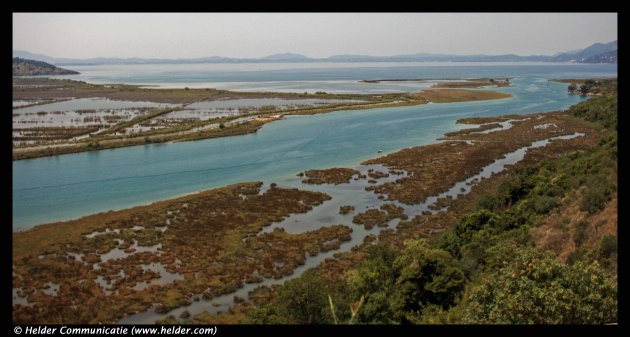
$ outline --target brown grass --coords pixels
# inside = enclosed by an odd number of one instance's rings
[[[360,172],[353,169],[345,168],[329,168],[331,169],[313,170],[308,170],[303,173],[308,178],[304,180],[303,179],[303,183],[310,184],[336,184],[349,183],[353,176],[360,174]]]
[[[506,87],[511,85],[510,83],[505,81],[505,79],[492,80],[488,78],[481,78],[479,79],[470,79],[463,82],[440,82],[436,83],[431,87],[436,88],[476,88],[486,86]]]
[[[261,183],[243,183],[124,210],[101,213],[76,220],[37,226],[31,230],[13,234],[14,288],[19,288],[36,307],[13,306],[13,321],[21,323],[99,323],[112,322],[125,315],[155,307],[163,312],[190,302],[190,294],[201,294],[207,299],[239,289],[246,282],[258,282],[263,277],[280,277],[291,274],[296,267],[304,263],[306,254],[315,255],[322,251],[338,248],[342,241],[347,241],[352,230],[344,226],[332,226],[301,234],[289,234],[281,230],[256,235],[262,228],[291,214],[306,212],[331,197],[322,193],[272,187],[263,194],[259,194]],[[134,289],[135,284],[160,278],[155,272],[140,267],[149,263],[160,263],[169,271],[183,276],[185,280],[139,290]],[[101,261],[101,255],[115,248],[130,251],[131,255],[107,261]],[[154,252],[134,252],[128,249],[134,242],[143,247],[161,244],[161,248]],[[48,281],[61,285],[56,297],[45,295],[42,291]],[[99,276],[111,281],[109,293],[105,293],[95,281]],[[89,239],[83,236],[96,230],[104,233]],[[69,252],[83,254],[80,262],[69,256]],[[168,225],[165,233],[157,229]],[[105,234],[106,229],[119,231]],[[142,230],[133,230],[134,226],[141,226]]]
[[[393,204],[384,204],[378,209],[370,209],[364,212],[360,213],[353,217],[353,223],[362,224],[368,230],[372,228],[376,225],[380,227],[386,227],[389,221],[396,218],[406,219],[407,217],[404,213],[404,209],[400,207]]]
[[[510,129],[487,134],[476,134],[464,132],[458,132],[444,139],[448,141],[425,146],[405,149],[383,157],[366,161],[364,164],[382,164],[398,170],[404,170],[413,173],[410,177],[402,178],[397,181],[376,186],[369,188],[386,195],[391,200],[397,200],[409,204],[416,204],[422,202],[428,197],[445,191],[455,183],[473,175],[502,155],[528,145],[534,141],[556,136],[574,133],[576,131],[585,132],[587,136],[560,143],[570,147],[581,146],[587,146],[598,139],[597,127],[581,120],[563,113],[546,113],[542,119],[533,118],[519,121]],[[553,122],[559,128],[535,129],[534,126]],[[473,146],[459,140],[474,140]]]
[[[618,201],[616,193],[601,211],[591,215],[584,211],[580,211],[579,202],[581,199],[579,190],[575,192],[576,196],[566,199],[569,203],[547,217],[543,225],[530,230],[530,233],[535,240],[537,247],[544,250],[552,251],[561,261],[566,262],[571,253],[575,252],[578,248],[573,240],[573,236],[576,230],[577,224],[583,221],[588,225],[585,232],[585,240],[581,245],[593,249],[597,249],[598,245],[603,237],[607,235],[618,235]]]
[[[511,97],[511,95],[494,91],[480,90],[471,90],[449,89],[439,90],[425,90],[419,93],[413,95],[419,99],[424,99],[430,102],[437,103],[461,102],[466,101],[491,100]]]

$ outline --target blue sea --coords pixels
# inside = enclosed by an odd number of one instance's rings
[[[126,208],[201,190],[245,181],[284,182],[294,180],[297,173],[309,169],[357,165],[362,161],[407,147],[430,144],[447,132],[463,128],[454,121],[462,118],[563,110],[584,99],[567,93],[567,84],[547,81],[548,79],[617,76],[617,65],[492,63],[364,63],[348,64],[315,63],[311,64],[218,64],[77,66],[68,68],[78,70],[82,74],[63,77],[95,83],[122,83],[176,87],[187,86],[249,91],[313,91],[369,93],[419,91],[418,84],[395,83],[375,84],[357,82],[365,79],[511,77],[512,86],[495,89],[512,94],[511,98],[488,101],[434,104],[406,107],[345,111],[309,116],[292,116],[266,125],[255,134],[190,142],[157,144],[17,161],[13,162],[13,231],[26,230],[38,224],[71,219],[92,213]]]
[[[166,88],[211,88],[241,91],[308,92],[324,91],[334,93],[366,93],[418,91],[424,84],[409,82],[362,83],[361,80],[398,79],[420,79],[536,76],[540,77],[555,76],[565,78],[582,78],[586,77],[616,75],[617,65],[595,65],[564,63],[515,63],[499,62],[495,63],[483,62],[403,62],[391,63],[383,62],[366,63],[253,63],[231,64],[166,64],[66,66],[82,73],[78,75],[57,76],[67,78],[102,84],[121,83],[155,86]]]

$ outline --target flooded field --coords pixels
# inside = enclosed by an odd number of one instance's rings
[[[127,101],[120,101],[101,98],[83,98],[59,101],[50,103],[46,100],[22,100],[14,101],[13,118],[13,139],[15,145],[31,144],[37,142],[64,140],[77,140],[88,135],[97,133],[121,122],[125,122],[146,114],[153,109],[173,107],[177,105],[162,103]]]
[[[15,99],[13,103],[13,144],[17,146],[49,145],[62,143],[73,145],[89,137],[109,134],[119,139],[131,137],[143,137],[158,134],[172,134],[176,136],[186,130],[190,133],[250,121],[252,113],[277,113],[312,108],[330,107],[340,105],[349,106],[366,102],[356,99],[300,98],[265,97],[261,98],[238,98],[239,94],[233,93],[234,97],[225,97],[208,100],[198,100],[192,103],[161,103],[142,100],[122,100],[103,97],[75,98]],[[186,94],[188,90],[180,90],[179,100]],[[59,89],[66,89],[65,84],[60,84]],[[102,86],[111,90],[112,86]]]
[[[232,99],[198,102],[183,106],[182,109],[160,116],[157,120],[205,120],[222,117],[232,116],[254,112],[269,112],[308,107],[321,106],[342,103],[364,102],[359,100],[312,99],[291,99],[269,98],[261,98],[257,99]]]

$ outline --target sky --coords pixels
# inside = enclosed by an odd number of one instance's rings
[[[252,58],[279,53],[291,52],[319,58],[342,54],[355,54],[380,56],[419,53],[549,55],[584,48],[596,42],[609,42],[617,39],[617,13],[150,13],[13,13],[13,48],[55,57],[81,58],[102,57],[185,58],[216,56]]]

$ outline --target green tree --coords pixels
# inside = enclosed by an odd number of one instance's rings
[[[260,306],[253,310],[249,311],[245,317],[242,322],[248,324],[289,324],[294,323],[289,321],[288,322],[288,318],[281,314],[278,310],[278,306],[273,302]]]
[[[472,290],[466,301],[469,305],[464,316],[465,322],[472,323],[545,324],[600,324],[617,322],[617,286],[615,281],[606,275],[597,262],[590,264],[579,262],[569,266],[534,251],[524,250],[518,256],[516,261],[495,273],[483,278],[480,285]]]
[[[496,197],[489,195],[485,194],[481,196],[480,196],[477,202],[476,209],[485,209],[491,211],[493,211],[497,209],[502,206],[502,202]]]
[[[581,201],[580,208],[582,211],[586,211],[592,214],[604,208],[605,204],[609,201],[614,190],[614,186],[610,183],[608,181],[607,177],[603,174],[597,174],[589,177],[586,183],[586,191]]]
[[[406,241],[405,246],[397,255],[391,246],[383,245],[372,250],[372,255],[355,270],[348,272],[346,279],[352,298],[357,301],[362,295],[365,300],[357,317],[357,322],[368,323],[394,323],[419,322],[424,308],[428,306],[435,305],[441,308],[448,308],[453,305],[463,289],[465,280],[464,274],[458,266],[455,259],[445,250],[430,247],[426,239]]]
[[[601,257],[605,259],[609,258],[614,254],[616,254],[618,249],[617,236],[608,234],[607,235],[603,237],[600,243],[599,252]]]
[[[328,307],[327,290],[324,282],[319,276],[314,273],[307,273],[301,277],[286,282],[283,287],[279,290],[277,303],[281,303],[279,313],[281,316],[286,317],[288,322],[298,324],[322,324],[331,323],[332,321]]]
[[[395,323],[394,316],[394,312],[390,302],[392,296],[395,291],[395,282],[397,275],[393,267],[394,261],[397,255],[393,247],[388,244],[382,244],[373,246],[368,249],[369,258],[364,261],[358,268],[348,272],[345,277],[348,289],[353,299],[358,299],[363,295],[365,300],[358,314],[357,321],[367,323]]]
[[[393,301],[401,322],[412,321],[418,321],[423,309],[431,304],[438,305],[445,309],[453,305],[456,299],[464,289],[465,279],[463,271],[458,267],[455,259],[447,252],[443,250],[429,247],[426,239],[405,242],[405,247],[393,264],[399,275],[396,281],[396,290]]]
[[[493,218],[494,214],[486,209],[482,209],[477,211],[471,212],[467,214],[455,225],[454,232],[457,236],[465,242],[468,242],[474,233],[475,232],[480,230],[489,223],[492,218]]]
[[[284,285],[278,289],[277,297],[272,301],[253,310],[249,311],[243,321],[244,323],[261,324],[329,324],[333,323],[333,319],[329,307],[328,295],[330,291],[326,286],[322,278],[313,272],[306,272],[298,278],[288,281]]]

